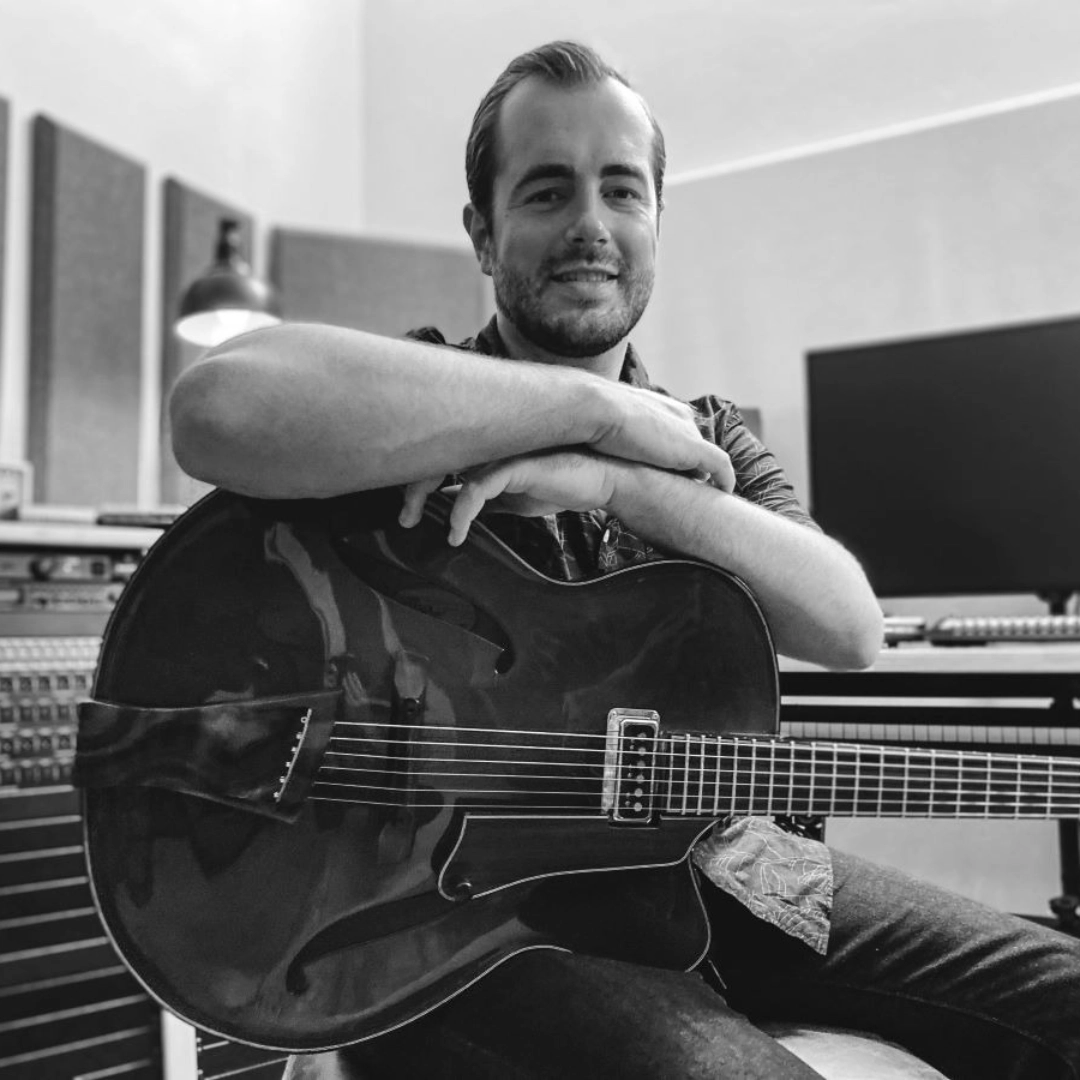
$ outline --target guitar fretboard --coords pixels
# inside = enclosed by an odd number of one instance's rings
[[[687,816],[805,814],[839,816],[981,818],[1059,818],[1080,816],[1080,760],[1067,758],[789,740],[766,737],[740,737],[675,734],[658,741],[659,775],[668,764],[666,785],[661,781],[661,808],[664,813]]]

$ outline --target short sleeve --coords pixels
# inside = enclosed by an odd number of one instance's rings
[[[699,427],[704,437],[720,446],[730,456],[736,475],[735,493],[748,500],[814,529],[820,529],[799,501],[790,482],[776,458],[747,426],[738,409],[732,402],[711,395],[689,402],[696,414]]]

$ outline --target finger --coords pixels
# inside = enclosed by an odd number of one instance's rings
[[[403,505],[399,515],[399,523],[402,527],[410,528],[418,524],[421,519],[423,509],[428,495],[437,490],[443,482],[446,477],[435,477],[408,484],[405,489]]]
[[[707,480],[714,486],[730,492],[735,487],[735,471],[728,453],[711,442],[701,439],[698,443],[686,448],[689,453],[685,466],[677,470],[694,479]]]
[[[465,541],[471,524],[477,517],[487,502],[504,493],[509,485],[513,469],[509,465],[479,471],[468,477],[458,493],[451,511],[449,522],[450,526],[448,540],[452,546],[459,546]]]
[[[701,467],[709,473],[711,485],[729,493],[734,491],[736,483],[735,471],[730,456],[724,451],[710,443],[705,443],[710,449],[706,456],[708,460],[703,462]]]

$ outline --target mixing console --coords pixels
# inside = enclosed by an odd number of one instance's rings
[[[69,785],[75,750],[77,702],[90,694],[106,621],[143,551],[158,534],[153,530],[35,527],[0,521],[0,1080],[56,1080],[123,1075],[126,1080],[161,1080],[160,1010],[120,961],[97,915],[86,872],[78,793]]]

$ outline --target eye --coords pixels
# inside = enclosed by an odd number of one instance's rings
[[[525,199],[526,203],[537,203],[542,204],[555,202],[562,198],[562,190],[552,187],[538,190],[529,194]]]

